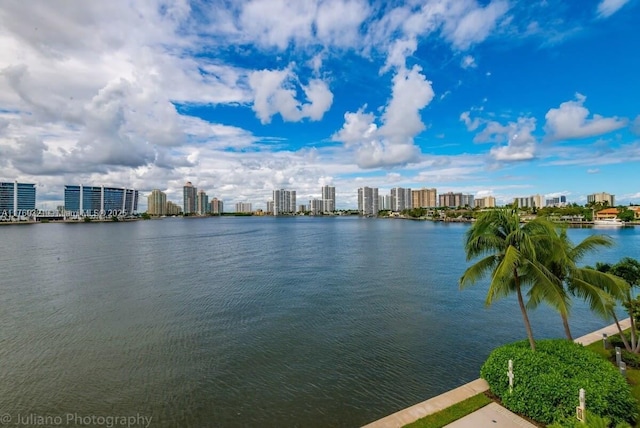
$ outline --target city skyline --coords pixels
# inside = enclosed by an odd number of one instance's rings
[[[168,200],[181,201],[186,180],[231,207],[240,202],[251,202],[254,209],[265,209],[273,189],[296,189],[299,201],[321,199],[321,186],[335,186],[337,209],[356,208],[358,188],[437,188],[440,193],[472,194],[476,200],[492,194],[500,206],[524,195],[541,194],[548,200],[562,196],[583,205],[589,193],[613,192],[619,204],[639,203],[640,188],[631,180],[640,157],[639,57],[633,54],[640,38],[635,26],[640,10],[637,0],[594,0],[576,4],[553,0],[522,2],[503,0],[432,0],[385,3],[361,0],[318,0],[300,3],[286,0],[249,0],[236,2],[178,2],[168,7],[164,2],[117,3],[115,7],[99,2],[68,3],[56,1],[38,3],[37,15],[12,0],[2,3],[0,14],[0,180],[37,184],[39,206],[62,204],[60,189],[67,183],[97,183],[116,188],[134,188],[146,195],[156,188],[166,193]]]

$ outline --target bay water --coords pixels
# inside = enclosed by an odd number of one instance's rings
[[[0,227],[0,413],[6,422],[18,423],[26,417],[49,417],[52,422],[94,417],[92,426],[107,426],[110,417],[137,417],[135,426],[168,427],[357,427],[475,379],[491,349],[526,336],[515,298],[507,298],[487,308],[484,304],[488,280],[461,291],[457,281],[468,265],[462,244],[469,225],[350,217],[224,217],[220,218],[178,218],[120,223],[44,224]],[[569,235],[575,243],[594,232],[611,235],[617,245],[590,256],[584,263],[615,262],[624,256],[640,258],[640,229],[588,229],[569,229]],[[535,338],[563,337],[560,316],[544,306],[530,313]],[[608,324],[576,301],[570,324],[576,337]]]

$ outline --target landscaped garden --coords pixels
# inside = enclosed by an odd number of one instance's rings
[[[490,278],[486,300],[487,305],[508,295],[516,295],[527,337],[526,341],[505,345],[494,350],[481,369],[481,375],[489,384],[491,393],[503,406],[544,426],[619,427],[636,426],[640,405],[640,339],[637,326],[640,322],[640,299],[635,297],[634,288],[640,284],[640,262],[626,257],[614,265],[599,263],[592,267],[578,265],[581,259],[596,248],[614,245],[609,236],[591,235],[578,244],[570,242],[565,230],[540,217],[524,224],[514,211],[501,209],[482,213],[466,234],[465,250],[469,261],[480,258],[465,271],[460,279],[461,289],[486,277]],[[605,349],[601,342],[584,347],[573,343],[568,321],[573,299],[585,300],[595,315],[614,322],[621,333],[618,318],[620,307],[625,309],[632,325],[627,333],[609,337],[610,349]],[[567,339],[535,341],[527,312],[543,303],[557,311]],[[464,401],[455,411],[448,411],[461,417],[486,404],[483,400],[476,398]],[[452,422],[440,412],[430,416],[430,425],[420,425],[424,420],[417,421],[417,426],[437,427]],[[619,346],[622,361],[626,362],[626,380],[611,359],[616,363],[614,346]],[[513,382],[511,386],[507,374],[510,360],[513,367]],[[584,395],[584,408],[577,409],[580,403],[579,392],[582,388]],[[578,413],[582,415],[584,423],[577,418]]]

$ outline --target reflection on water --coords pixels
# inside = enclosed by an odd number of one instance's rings
[[[481,364],[494,346],[525,337],[516,302],[507,299],[488,309],[483,306],[486,283],[459,292],[456,282],[467,265],[461,243],[468,225],[350,218],[243,218],[180,219],[112,224],[53,224],[0,228],[3,256],[0,260],[2,307],[0,314],[0,410],[12,414],[152,416],[152,427],[257,426],[358,426],[476,378]],[[624,255],[640,258],[639,234],[635,228],[613,230],[571,229],[568,234],[576,241],[595,232],[611,234],[618,245],[585,262],[616,261]],[[540,338],[562,336],[560,317],[542,307],[531,315],[535,335]],[[577,303],[571,321],[576,336],[605,324]]]

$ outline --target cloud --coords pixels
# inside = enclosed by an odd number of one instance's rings
[[[474,57],[470,55],[465,55],[467,56],[464,56],[461,62],[461,67],[464,69],[472,68],[476,68],[477,66]]]
[[[508,11],[509,7],[508,1],[493,1],[485,7],[479,7],[475,2],[461,2],[467,5],[467,9],[459,16],[451,17],[445,20],[443,28],[443,32],[446,38],[452,42],[453,46],[461,50],[466,50],[472,45],[480,42],[486,39],[494,28],[499,19]]]
[[[587,172],[589,174],[595,174],[600,173],[600,169],[598,168],[590,168],[592,169],[588,169]]]
[[[602,18],[606,18],[614,14],[626,4],[630,0],[602,0],[598,5],[597,9],[597,13],[598,17]]]
[[[529,117],[520,117],[514,122],[508,122],[505,126],[496,121],[483,120],[478,118],[471,120],[469,112],[464,112],[459,119],[466,124],[468,130],[472,131],[483,127],[482,131],[475,136],[473,141],[477,143],[495,143],[489,153],[494,160],[500,162],[521,161],[530,160],[536,157],[537,143],[536,139],[532,134],[536,128],[536,119]]]
[[[296,122],[306,118],[313,120],[320,120],[331,105],[333,100],[333,95],[325,82],[319,79],[312,79],[307,86],[300,85],[309,103],[301,103],[296,98],[295,82],[298,78],[289,68],[282,70],[264,70],[252,72],[249,77],[249,83],[254,95],[253,109],[263,124],[269,123],[275,114],[280,114],[285,121]]]
[[[403,67],[398,69],[393,79],[392,96],[381,117],[382,126],[378,126],[375,122],[376,118],[372,113],[364,113],[365,106],[356,113],[345,113],[345,121],[342,128],[332,136],[332,140],[342,142],[348,147],[355,148],[355,157],[357,165],[363,168],[373,168],[387,166],[401,165],[416,161],[420,153],[419,148],[414,145],[414,137],[426,128],[420,117],[420,111],[432,101],[434,94],[431,84],[421,73],[421,67],[415,66],[409,70]]]
[[[549,110],[545,116],[546,122],[544,129],[547,134],[547,140],[559,140],[592,137],[613,131],[626,126],[628,120],[615,117],[611,118],[605,118],[599,115],[595,115],[589,120],[589,112],[583,105],[586,99],[584,95],[576,93],[576,100],[562,103],[559,108],[553,108]]]

